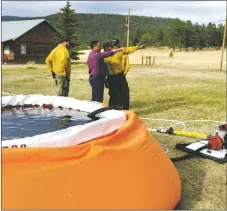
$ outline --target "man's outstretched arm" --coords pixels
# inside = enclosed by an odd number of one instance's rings
[[[146,47],[145,45],[140,45],[142,46],[136,46],[123,48],[123,54],[131,54],[135,52],[135,51]]]
[[[111,51],[107,51],[100,53],[100,55],[103,59],[104,58],[111,56],[115,53],[119,51],[122,51],[122,48],[117,48],[119,49],[112,49]]]

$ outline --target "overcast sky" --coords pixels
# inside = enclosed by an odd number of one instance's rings
[[[72,8],[76,10],[76,12],[81,13],[102,13],[127,14],[128,8],[132,8],[131,14],[134,15],[146,16],[161,17],[179,18],[183,20],[190,20],[194,23],[197,22],[201,24],[204,23],[215,22],[226,19],[226,1],[71,1]],[[56,13],[60,7],[64,6],[66,2],[64,1],[2,1],[2,15],[23,16],[27,16],[31,17],[38,16],[44,16]],[[220,22],[224,24],[224,21]]]

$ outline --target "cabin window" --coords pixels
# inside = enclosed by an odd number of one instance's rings
[[[4,54],[10,54],[10,52],[9,45],[4,45]]]
[[[21,54],[26,54],[26,45],[25,44],[21,44]]]

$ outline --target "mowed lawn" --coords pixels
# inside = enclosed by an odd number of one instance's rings
[[[226,72],[221,72],[217,70],[189,69],[171,68],[136,66],[132,66],[131,70],[127,77],[131,92],[131,110],[141,117],[147,117],[159,119],[172,119],[181,121],[194,120],[213,120],[226,121]],[[226,165],[219,164],[212,161],[199,158],[194,158],[176,163],[174,163],[181,177],[182,187],[182,200],[177,209],[226,209]],[[6,92],[16,94],[34,94],[55,95],[55,89],[54,82],[44,65],[36,65],[37,69],[29,70],[20,68],[23,66],[3,65],[2,74],[2,92]],[[88,82],[87,65],[78,65],[72,67],[72,72],[70,96],[83,100],[91,100],[91,89]],[[179,136],[175,136],[153,133],[151,134],[164,148],[168,149],[170,157],[184,154],[177,151],[174,148],[176,143],[197,141],[193,139]],[[188,123],[186,130],[208,133],[210,133],[217,128],[218,123],[204,122]],[[169,122],[151,121],[145,121],[148,127],[156,128],[171,125]],[[105,103],[108,103],[108,90],[105,90]],[[175,129],[180,129],[180,126]]]

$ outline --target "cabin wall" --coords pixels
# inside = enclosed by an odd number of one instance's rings
[[[17,63],[26,63],[29,61],[34,61],[37,63],[45,63],[45,60],[46,58],[53,48],[53,43],[31,43],[25,42],[27,43],[16,43],[15,48],[15,59]],[[21,54],[21,45],[24,44],[26,45],[26,54]]]
[[[55,30],[46,22],[43,22],[15,40],[15,62],[18,63],[26,63],[29,61],[34,61],[37,63],[45,63],[45,60],[48,55],[55,46],[55,44],[57,41],[54,35]],[[23,45],[25,45],[26,51],[25,55],[22,52]]]

